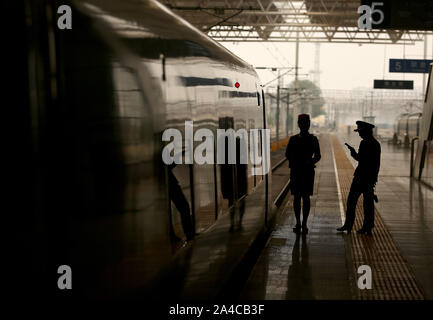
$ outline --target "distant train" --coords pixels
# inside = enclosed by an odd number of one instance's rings
[[[393,140],[394,144],[403,144],[404,146],[408,146],[413,138],[419,136],[422,116],[422,113],[413,113],[411,114],[407,113],[399,115],[395,121],[394,126],[394,131]]]
[[[63,1],[45,0],[25,2],[22,35],[15,38],[26,40],[27,56],[15,55],[16,66],[25,66],[21,80],[25,83],[17,97],[22,103],[19,131],[26,133],[20,147],[25,168],[16,171],[22,175],[19,198],[20,213],[16,215],[16,230],[28,230],[17,238],[29,252],[33,286],[38,294],[57,292],[57,268],[61,265],[70,265],[74,275],[74,295],[88,297],[109,297],[128,296],[151,287],[155,280],[165,278],[164,270],[173,264],[182,244],[179,240],[188,236],[183,232],[192,226],[192,233],[222,232],[217,228],[212,228],[220,218],[244,208],[249,224],[255,223],[262,228],[268,221],[270,174],[252,175],[252,163],[243,166],[215,164],[179,164],[174,168],[163,164],[161,153],[166,143],[161,139],[166,128],[175,128],[186,136],[186,121],[194,123],[194,130],[207,129],[216,135],[218,129],[244,129],[249,133],[254,129],[265,129],[265,100],[260,81],[253,67],[239,58],[154,0],[101,1],[97,0]],[[68,4],[72,9],[72,29],[59,30],[57,8]],[[257,138],[261,147],[265,142],[261,133]],[[209,252],[209,259],[220,253]]]

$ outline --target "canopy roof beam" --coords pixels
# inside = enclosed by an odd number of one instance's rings
[[[223,0],[159,0],[164,4],[217,41],[243,42],[248,41],[271,41],[292,42],[298,35],[301,42],[321,42],[387,44],[413,44],[417,41],[423,41],[426,34],[432,34],[431,31],[391,30],[374,29],[370,30],[358,30],[357,22],[359,15],[356,10],[360,5],[360,0]]]

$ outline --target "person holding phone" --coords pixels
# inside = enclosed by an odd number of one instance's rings
[[[354,176],[347,201],[346,219],[343,226],[337,229],[337,231],[346,231],[350,233],[354,224],[356,207],[359,196],[363,194],[364,221],[361,229],[357,230],[357,233],[371,235],[374,224],[374,202],[377,198],[374,193],[374,188],[377,181],[380,167],[380,163],[381,147],[379,142],[374,138],[373,133],[374,125],[363,121],[356,121],[357,127],[354,131],[358,133],[362,140],[357,153],[353,147],[346,143],[345,144],[349,149],[352,157],[359,163],[354,173]]]

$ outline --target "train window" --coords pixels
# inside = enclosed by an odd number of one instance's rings
[[[131,38],[125,37],[121,39],[128,47],[131,50],[139,56],[154,59],[158,59],[162,51],[166,57],[172,58],[193,56],[196,57],[213,57],[213,54],[207,49],[198,43],[190,41],[173,39],[153,38]]]

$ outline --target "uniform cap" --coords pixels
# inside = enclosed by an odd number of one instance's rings
[[[375,127],[374,125],[363,121],[356,121],[357,127],[358,128],[353,131],[357,132],[361,130],[372,129]]]
[[[308,114],[299,114],[298,117],[298,121],[303,121],[310,120],[310,118]]]

